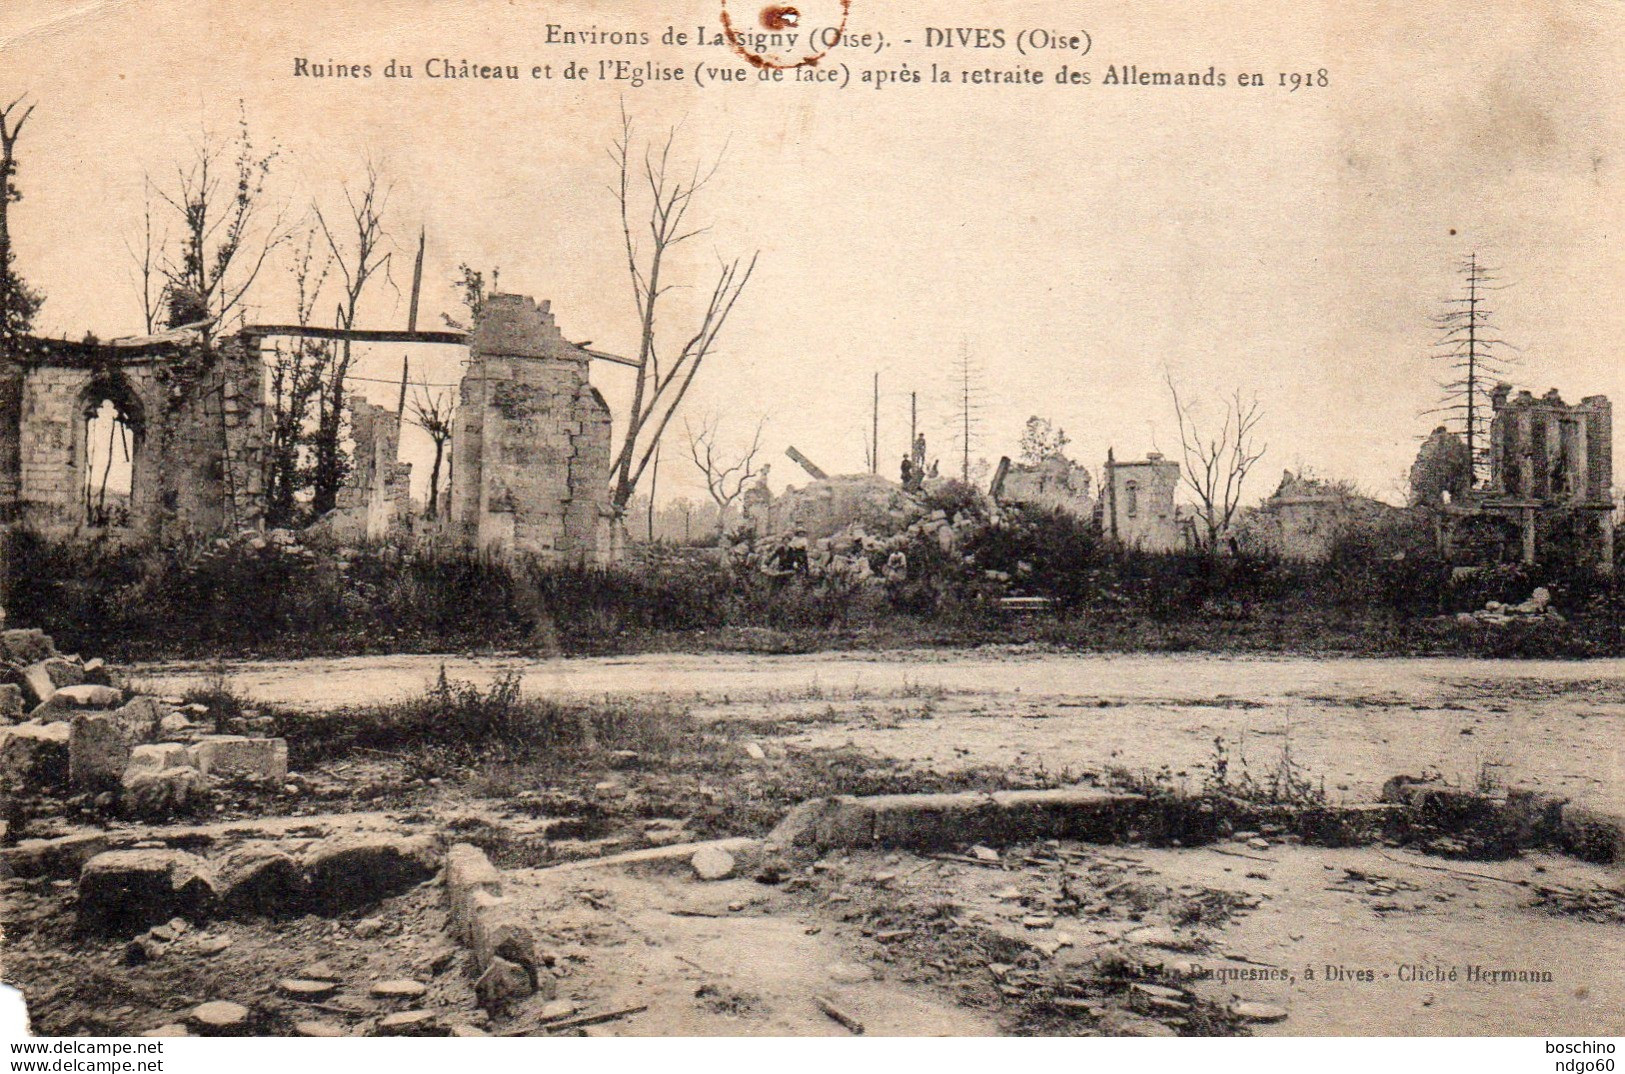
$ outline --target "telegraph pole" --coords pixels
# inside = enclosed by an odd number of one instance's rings
[[[871,453],[871,474],[879,474],[878,423],[879,393],[879,376],[878,371],[874,375],[873,386]]]

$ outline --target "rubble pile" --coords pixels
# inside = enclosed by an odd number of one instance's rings
[[[737,542],[728,548],[729,560],[737,570],[755,571],[774,576],[803,575],[812,581],[846,581],[851,583],[878,585],[905,580],[909,572],[908,551],[922,541],[934,542],[944,554],[953,555],[976,530],[999,522],[996,509],[991,517],[985,519],[971,512],[957,511],[951,516],[942,508],[928,512],[916,512],[911,519],[906,515],[897,519],[897,528],[867,526],[854,521],[825,537],[811,538],[800,528],[756,539]]]
[[[1481,610],[1459,613],[1455,616],[1457,621],[1467,624],[1486,624],[1500,626],[1516,623],[1566,622],[1565,617],[1552,608],[1550,591],[1544,587],[1537,587],[1529,599],[1517,604],[1508,604],[1498,601],[1489,601]]]
[[[283,739],[245,734],[219,734],[193,721],[208,710],[179,698],[132,695],[115,681],[104,661],[59,653],[52,638],[38,629],[0,629],[0,794],[88,794],[99,811],[146,817],[164,817],[196,805],[214,782],[243,781],[281,787],[288,778],[287,745]]]

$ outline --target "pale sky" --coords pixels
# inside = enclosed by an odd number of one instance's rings
[[[315,198],[330,208],[369,155],[396,185],[390,205],[399,289],[373,293],[366,326],[402,328],[417,228],[429,234],[422,328],[458,309],[450,283],[459,262],[501,269],[501,288],[550,299],[566,336],[627,354],[637,333],[605,155],[622,99],[645,134],[681,123],[680,152],[725,161],[695,212],[714,225],[684,268],[696,291],[672,295],[672,331],[717,257],[761,251],[760,268],[685,406],[744,438],[764,414],[776,486],[804,478],[781,451],[792,443],[832,473],[862,469],[873,373],[880,372],[883,473],[905,452],[911,390],[934,455],[956,470],[953,369],[963,344],[981,365],[986,388],[977,456],[1011,455],[1029,414],[1063,425],[1081,462],[1178,450],[1164,369],[1197,399],[1239,389],[1262,400],[1269,451],[1250,492],[1270,492],[1283,468],[1305,466],[1391,496],[1432,420],[1417,414],[1436,400],[1429,319],[1455,291],[1454,262],[1475,250],[1509,285],[1494,297],[1500,334],[1523,350],[1519,386],[1625,398],[1620,302],[1625,7],[1586,0],[1249,3],[852,2],[852,31],[881,31],[898,44],[860,66],[1082,67],[1099,79],[1107,64],[1230,72],[1228,89],[1043,86],[647,86],[528,80],[531,65],[610,56],[743,66],[724,52],[662,50],[661,31],[717,25],[718,0],[529,3],[512,0],[278,0],[6,0],[0,7],[0,98],[28,92],[39,105],[23,139],[13,230],[21,271],[49,296],[38,328],[49,334],[127,335],[142,330],[126,242],[138,238],[144,174],[166,181],[205,125],[229,134],[241,97],[257,140],[279,147],[272,192],[296,216]],[[1086,58],[923,48],[926,26],[1086,29],[1095,45]],[[651,31],[656,45],[561,49],[544,44],[547,24]],[[423,79],[428,57],[524,66],[519,84]],[[374,65],[369,81],[296,78],[295,58]],[[255,320],[291,320],[285,272],[271,272]],[[1279,72],[1327,68],[1331,85],[1290,94],[1273,87]],[[660,492],[701,494],[673,441]],[[627,371],[599,364],[592,375],[618,413],[626,406]],[[399,348],[370,353],[356,372],[383,381],[399,377]],[[432,381],[456,380],[457,352],[413,355]],[[376,76],[392,57],[420,69],[412,82]],[[1271,89],[1235,88],[1242,71],[1264,71]],[[360,383],[375,402],[394,402],[389,383]],[[409,433],[406,457],[421,462],[423,443]]]

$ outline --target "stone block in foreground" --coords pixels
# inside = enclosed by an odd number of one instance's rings
[[[1062,838],[1106,843],[1124,838],[1147,804],[1142,795],[1112,793],[1090,788],[1065,788],[1057,790],[875,796],[869,797],[837,796],[812,800],[795,807],[766,839],[784,850],[798,847],[814,849],[877,847],[924,850],[941,849],[970,843],[1007,844],[1046,838]]]

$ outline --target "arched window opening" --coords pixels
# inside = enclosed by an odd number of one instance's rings
[[[1136,517],[1138,509],[1138,482],[1134,480],[1128,480],[1125,486],[1125,498],[1126,516],[1131,517]]]
[[[81,475],[81,490],[84,522],[92,527],[124,527],[130,524],[137,454],[141,432],[139,415],[133,401],[116,397],[125,393],[110,391],[90,394],[83,412],[83,445]]]

